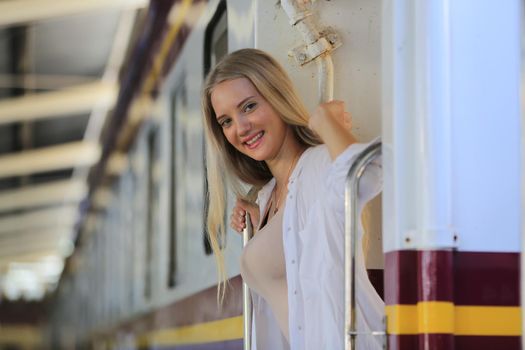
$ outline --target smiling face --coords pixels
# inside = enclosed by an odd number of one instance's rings
[[[252,83],[246,77],[220,82],[213,90],[211,94],[211,103],[219,125],[229,143],[239,151],[253,159],[260,161],[270,161],[278,156],[285,139],[289,126],[283,121],[272,107],[260,94]]]

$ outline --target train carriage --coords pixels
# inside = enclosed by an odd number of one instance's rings
[[[372,336],[382,336],[388,349],[519,349],[521,345],[520,261],[523,203],[523,124],[520,105],[523,4],[516,0],[504,2],[394,1],[364,0],[351,1],[307,0],[308,16],[315,19],[318,41],[307,42],[296,25],[303,18],[284,10],[295,1],[239,0],[181,1],[151,1],[141,38],[121,79],[122,89],[99,167],[95,173],[90,208],[81,227],[79,246],[69,262],[54,300],[52,321],[47,334],[53,348],[134,349],[243,349],[242,285],[238,261],[242,248],[241,237],[230,230],[223,245],[229,281],[224,307],[218,308],[216,266],[206,235],[205,223],[207,190],[204,134],[199,95],[206,74],[226,53],[249,47],[264,49],[285,66],[310,111],[333,87],[333,97],[344,100],[353,117],[353,131],[361,142],[382,136],[384,187],[382,198],[374,198],[364,219],[366,230],[366,262],[370,279],[385,301],[385,327]],[[331,73],[318,60],[329,56],[334,65]],[[230,193],[226,205],[231,208],[235,200]]]

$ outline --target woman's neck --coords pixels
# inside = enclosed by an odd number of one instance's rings
[[[300,155],[306,148],[302,145],[293,137],[290,131],[286,136],[280,151],[277,157],[266,162],[272,174],[276,180],[276,185],[279,189],[288,182],[288,179],[296,164]]]

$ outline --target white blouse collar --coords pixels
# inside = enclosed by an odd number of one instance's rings
[[[303,153],[300,157],[291,175],[290,174],[289,182],[293,181],[301,174],[302,170],[307,163],[307,154],[310,153],[313,147],[308,147]],[[261,188],[258,194],[257,202],[259,205],[267,203],[268,199],[272,192],[276,181],[274,177],[270,181]]]

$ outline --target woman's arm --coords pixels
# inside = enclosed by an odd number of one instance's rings
[[[309,120],[309,127],[317,133],[326,145],[332,159],[335,160],[347,147],[356,142],[356,140],[350,131],[351,127],[351,121],[349,113],[345,112],[344,107],[344,102],[335,100],[327,103],[320,104]]]

